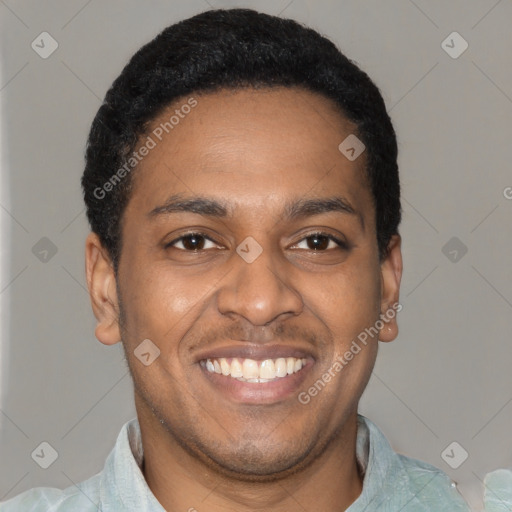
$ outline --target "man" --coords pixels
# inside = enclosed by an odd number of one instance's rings
[[[82,183],[92,232],[86,240],[86,276],[97,325],[95,335],[105,345],[122,342],[134,384],[137,418],[124,426],[102,472],[75,487],[63,491],[38,487],[4,504],[2,510],[248,511],[464,511],[468,508],[446,475],[430,465],[395,454],[376,425],[357,414],[358,402],[368,382],[377,356],[378,341],[389,342],[396,337],[402,262],[399,237],[400,197],[395,133],[376,85],[329,41],[297,23],[248,10],[212,10],[169,27],[135,55],[108,92],[91,128]]]

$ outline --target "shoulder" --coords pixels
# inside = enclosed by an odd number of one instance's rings
[[[367,430],[367,436],[361,428],[361,439],[368,437],[368,482],[373,484],[375,495],[374,500],[381,505],[374,510],[400,510],[404,512],[469,512],[468,506],[447,474],[440,469],[427,463],[395,452],[381,430],[367,418],[360,416],[358,421],[365,423]]]
[[[485,476],[484,483],[485,489],[484,496],[485,512],[506,512],[512,510],[512,468],[507,469],[499,469],[489,473]]]
[[[71,486],[65,489],[61,489],[46,487],[38,487],[30,489],[7,501],[0,503],[0,512],[66,512],[70,511],[91,512],[97,512],[97,505],[100,498],[99,494],[100,484],[100,473],[89,479],[76,485]]]
[[[417,497],[418,501],[433,510],[439,510],[433,507],[441,505],[450,507],[449,511],[458,512],[465,512],[469,511],[468,506],[458,491],[456,485],[445,472],[434,466],[422,461],[399,454],[396,454],[407,476],[411,492]]]
[[[140,459],[142,455],[142,447],[140,439],[140,430],[137,419],[135,418],[123,424],[115,445],[108,457],[102,470],[88,479],[64,489],[45,487],[36,487],[26,491],[5,502],[0,503],[0,512],[66,512],[70,511],[89,512],[97,512],[101,509],[105,510],[105,503],[108,503],[109,510],[121,510],[116,505],[117,492],[119,483],[123,485],[123,489],[132,487],[130,478],[137,469],[137,461],[135,456]],[[132,443],[135,451],[134,455],[131,449]]]

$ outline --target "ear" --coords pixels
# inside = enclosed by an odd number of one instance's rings
[[[119,312],[115,273],[109,256],[96,233],[90,233],[86,239],[85,250],[86,278],[93,311],[98,322],[95,330],[95,334],[98,340],[107,345],[111,345],[121,341],[119,325]]]
[[[403,267],[402,263],[401,244],[401,238],[399,234],[393,235],[388,245],[386,257],[381,263],[381,313],[380,317],[384,324],[380,331],[379,340],[385,342],[393,341],[398,336],[398,326],[396,316],[401,309],[399,302],[399,297],[400,285]]]

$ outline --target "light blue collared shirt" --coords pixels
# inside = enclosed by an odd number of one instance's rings
[[[500,469],[487,474],[484,481],[485,490],[484,495],[485,512],[512,512],[512,468],[510,469]]]
[[[345,512],[470,512],[468,507],[446,474],[431,465],[395,453],[378,427],[363,416],[359,416],[356,451],[358,462],[365,475],[362,493]],[[63,490],[39,487],[27,491],[0,505],[0,512],[166,512],[147,485],[141,470],[143,451],[139,424],[136,418],[124,424],[112,451],[109,455],[102,471],[83,482]],[[488,510],[502,512],[500,508]]]

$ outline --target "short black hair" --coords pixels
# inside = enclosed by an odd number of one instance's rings
[[[366,146],[366,172],[374,200],[379,256],[385,256],[391,236],[397,233],[401,214],[396,135],[379,90],[366,73],[344,55],[329,39],[291,19],[285,19],[248,9],[219,9],[206,11],[167,27],[151,41],[138,50],[109,89],[92,123],[85,155],[85,169],[81,180],[89,223],[108,252],[117,273],[121,253],[123,213],[130,197],[133,181],[127,162],[148,126],[170,103],[193,93],[252,87],[301,87],[329,98],[339,107],[340,113],[357,126],[357,136]]]

